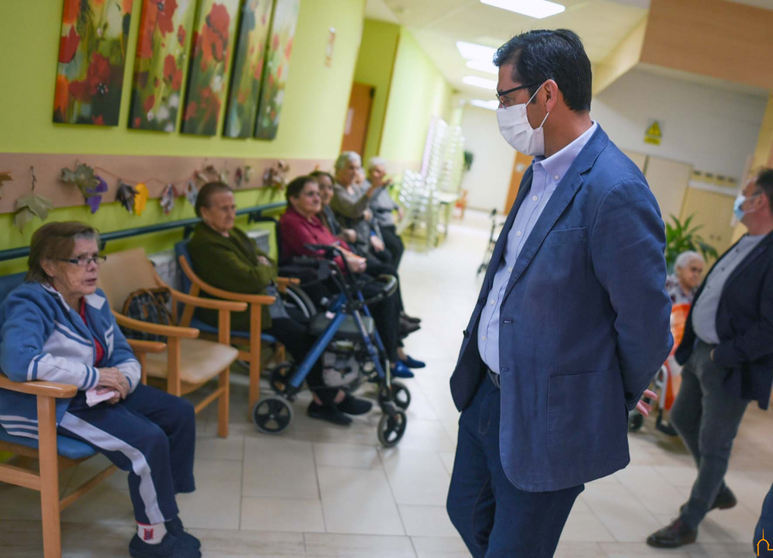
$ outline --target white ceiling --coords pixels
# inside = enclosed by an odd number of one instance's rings
[[[554,0],[567,7],[563,13],[543,19],[536,19],[482,4],[477,0],[367,0],[366,17],[398,23],[408,28],[448,81],[466,98],[494,99],[494,92],[462,83],[463,78],[470,75],[495,79],[493,75],[466,67],[465,62],[454,44],[460,40],[497,48],[517,33],[539,28],[567,28],[576,32],[582,39],[591,62],[596,64],[602,61],[647,15],[650,0]],[[741,3],[773,9],[773,0],[730,0]]]

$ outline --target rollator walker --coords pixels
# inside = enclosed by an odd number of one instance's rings
[[[320,264],[326,278],[331,278],[340,292],[333,300],[323,301],[325,311],[317,313],[312,307],[305,310],[310,317],[308,331],[318,339],[301,363],[283,363],[273,370],[270,377],[270,385],[275,395],[259,399],[252,411],[253,419],[259,431],[269,434],[279,434],[290,425],[293,415],[292,405],[313,365],[322,357],[325,379],[337,375],[342,381],[331,385],[350,391],[356,390],[364,379],[378,384],[377,402],[383,414],[378,424],[377,437],[384,447],[394,447],[404,435],[407,424],[406,409],[410,406],[411,394],[404,384],[392,380],[390,364],[382,341],[376,329],[368,306],[382,301],[397,291],[397,278],[385,274],[376,278],[380,290],[372,297],[365,300],[361,291],[363,284],[350,270],[348,274],[340,273],[333,260],[339,255],[346,261],[341,250],[334,246],[308,244],[307,249],[323,252],[324,261],[312,260],[316,265]]]

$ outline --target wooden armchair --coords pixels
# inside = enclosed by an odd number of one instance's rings
[[[277,347],[274,360],[282,363],[285,359],[285,348],[272,337],[262,333],[261,306],[275,303],[275,298],[271,296],[236,293],[219,289],[203,281],[193,270],[187,247],[188,239],[176,244],[175,251],[183,276],[183,286],[192,296],[198,296],[202,291],[210,295],[221,299],[244,302],[250,305],[250,331],[230,331],[232,345],[247,346],[247,350],[239,350],[239,359],[249,363],[249,406],[250,412],[260,398],[261,348],[261,340],[270,343]],[[207,325],[194,317],[194,307],[185,306],[179,325],[193,326],[211,335],[220,334],[221,330]],[[300,284],[300,279],[279,277],[276,279],[277,289],[281,292],[285,292],[289,284]]]
[[[21,464],[0,463],[0,482],[40,491],[44,558],[62,558],[60,518],[61,512],[90,491],[118,469],[112,465],[107,467],[64,498],[59,497],[59,472],[83,462],[97,453],[92,447],[78,440],[57,435],[55,406],[57,399],[73,398],[77,392],[77,386],[40,381],[26,382],[13,382],[0,372],[0,388],[36,396],[39,440],[9,434],[0,427],[0,451],[11,453],[23,460]],[[130,341],[136,356],[142,363],[146,352],[164,351],[164,343],[144,341]],[[38,470],[24,465],[32,459],[39,462]]]
[[[230,345],[230,311],[246,311],[247,303],[200,298],[182,293],[165,284],[157,275],[143,248],[139,248],[111,254],[100,269],[99,284],[107,296],[117,322],[121,327],[167,337],[165,348],[156,352],[146,351],[141,362],[144,376],[166,381],[166,390],[173,395],[181,396],[195,391],[217,376],[218,388],[194,406],[197,413],[216,400],[218,401],[218,436],[227,438],[229,415],[229,368],[238,356],[238,351]],[[169,289],[173,303],[173,313],[178,303],[193,306],[218,310],[219,335],[217,342],[199,339],[199,330],[195,328],[154,324],[131,319],[122,314],[124,302],[132,292],[142,288],[153,288],[161,286]]]

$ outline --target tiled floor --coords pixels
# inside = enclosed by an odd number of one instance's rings
[[[444,503],[453,462],[458,415],[449,395],[448,380],[467,319],[480,287],[475,275],[487,242],[489,223],[485,215],[469,211],[464,223],[452,226],[449,240],[432,252],[415,249],[407,252],[402,267],[403,290],[410,313],[424,317],[423,328],[408,340],[409,353],[428,362],[428,367],[407,383],[413,393],[406,436],[396,449],[381,450],[376,437],[377,412],[356,420],[349,429],[312,421],[304,414],[308,396],[296,403],[293,425],[279,438],[258,434],[247,417],[245,376],[234,373],[231,437],[224,441],[215,436],[215,415],[210,411],[200,416],[196,466],[198,492],[178,498],[184,523],[203,541],[205,557],[243,557],[460,558],[469,555],[445,514]],[[649,533],[669,521],[687,496],[696,471],[682,446],[658,433],[647,423],[643,431],[630,436],[632,463],[626,470],[586,486],[569,519],[556,556],[567,558],[732,557],[751,556],[751,538],[761,504],[773,478],[773,446],[770,441],[770,415],[750,407],[736,443],[728,483],[741,500],[736,509],[712,513],[700,529],[699,543],[678,551],[655,551],[642,542]],[[120,473],[63,513],[63,543],[65,557],[123,557],[134,525],[124,475]],[[36,493],[0,484],[0,556],[11,558],[41,555],[39,508]],[[102,460],[95,459],[62,476],[63,492],[103,465]]]

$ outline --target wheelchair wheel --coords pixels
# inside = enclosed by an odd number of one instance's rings
[[[316,308],[313,302],[303,289],[296,285],[289,284],[285,293],[282,293],[282,297],[286,307],[297,310],[303,315],[306,320],[310,321],[311,319],[317,312]]]
[[[407,417],[404,411],[395,408],[392,413],[384,413],[379,422],[377,434],[380,442],[384,447],[394,447],[401,439],[405,432],[407,424]]]
[[[293,413],[292,406],[285,399],[278,397],[268,397],[257,402],[254,407],[252,412],[253,420],[259,431],[268,434],[278,434],[287,428],[292,421]]]
[[[411,394],[408,388],[402,383],[398,381],[391,381],[391,401],[399,408],[403,410],[407,410],[411,402]]]

